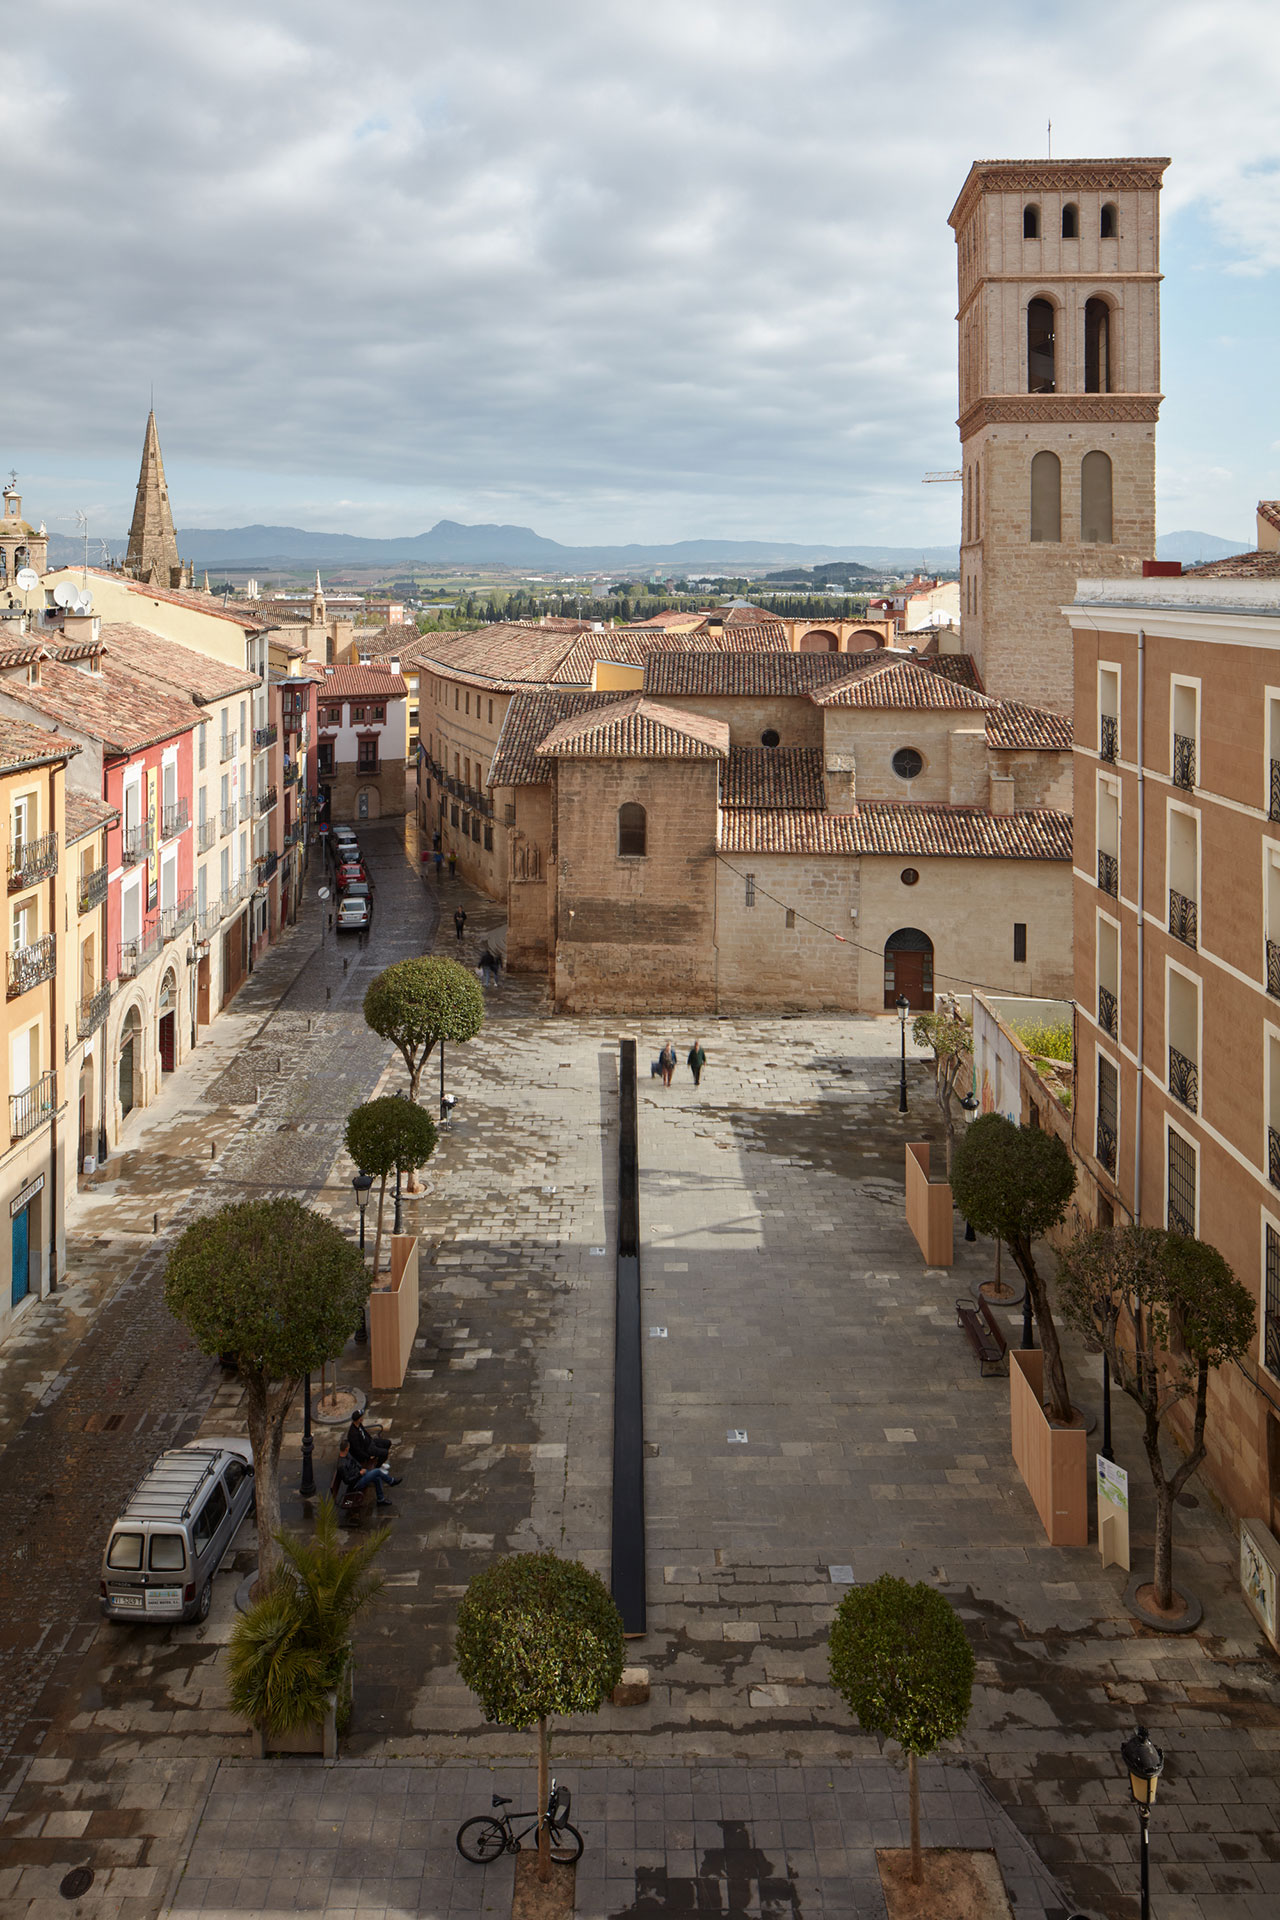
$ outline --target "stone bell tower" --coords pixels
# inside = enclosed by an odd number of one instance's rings
[[[165,588],[184,589],[193,586],[193,569],[180,561],[153,409],[148,416],[133,517],[123,571],[131,578]]]
[[[1071,632],[1059,609],[1073,598],[1078,575],[1135,573],[1155,551],[1155,433],[1159,407],[1159,197],[1166,158],[976,162],[948,219],[956,234],[959,288],[959,426],[962,444],[961,616],[964,647],[975,656],[989,694],[1070,713],[1072,702]]]

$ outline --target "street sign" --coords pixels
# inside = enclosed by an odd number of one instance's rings
[[[1120,1564],[1127,1572],[1130,1567],[1128,1472],[1100,1455],[1096,1456],[1099,1529],[1099,1547],[1103,1565]]]
[[[318,889],[318,897],[320,901],[327,901],[330,897],[330,888],[323,886]]]

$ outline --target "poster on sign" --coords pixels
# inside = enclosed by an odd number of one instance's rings
[[[1130,1568],[1128,1473],[1099,1453],[1097,1457],[1097,1491],[1099,1534],[1099,1549],[1104,1567],[1114,1564],[1120,1565],[1127,1572]]]

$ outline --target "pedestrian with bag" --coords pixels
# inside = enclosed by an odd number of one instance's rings
[[[706,1055],[699,1038],[695,1040],[687,1056],[687,1064],[692,1073],[695,1087],[700,1085],[701,1073],[706,1062]]]
[[[677,1062],[677,1057],[673,1042],[668,1039],[659,1055],[659,1064],[663,1087],[670,1087]]]

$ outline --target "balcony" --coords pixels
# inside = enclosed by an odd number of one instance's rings
[[[201,942],[208,942],[222,920],[222,908],[220,898],[198,912],[196,921],[198,937]]]
[[[1117,856],[1099,850],[1097,858],[1098,882],[1099,889],[1114,897],[1119,897],[1119,865]]]
[[[189,823],[189,804],[187,798],[181,798],[163,806],[161,818],[161,838],[166,841],[175,837],[184,831]]]
[[[1280,821],[1280,759],[1272,758],[1269,763],[1269,818],[1273,821]]]
[[[102,904],[107,897],[109,868],[105,864],[89,873],[81,875],[78,892],[78,911],[83,914]]]
[[[259,857],[256,863],[257,884],[264,887],[276,873],[279,862],[279,855],[273,850]]]
[[[1105,1171],[1114,1178],[1117,1164],[1117,1135],[1115,1127],[1100,1115],[1097,1120],[1096,1137],[1096,1158]]]
[[[1172,780],[1174,785],[1186,789],[1193,789],[1196,783],[1196,744],[1194,738],[1176,733],[1173,737],[1173,751]]]
[[[254,751],[262,751],[275,744],[278,738],[278,727],[274,722],[262,727],[255,727],[253,734]]]
[[[59,839],[55,831],[35,839],[14,841],[10,846],[8,885],[9,893],[16,892],[56,873],[58,866]]]
[[[1098,994],[1098,1021],[1102,1030],[1113,1037],[1118,1037],[1118,1002],[1116,994],[1104,986],[1099,985]]]
[[[225,836],[233,832],[237,824],[237,805],[233,802],[231,805],[220,810],[219,820],[221,836]]]
[[[222,735],[220,742],[220,763],[224,764],[234,758],[237,748],[237,739],[235,735]]]
[[[133,826],[125,828],[122,834],[122,862],[126,865],[132,865],[143,859],[147,858],[154,852],[154,841],[152,827],[148,820]]]
[[[1104,713],[1100,717],[1100,757],[1105,760],[1114,763],[1118,760],[1118,720],[1116,716]]]
[[[174,905],[162,908],[160,914],[160,929],[162,942],[167,943],[175,938],[193,924],[196,916],[195,893],[191,891],[183,895]]]
[[[1265,943],[1266,965],[1266,989],[1270,994],[1280,997],[1280,943],[1269,939]]]
[[[111,991],[109,983],[104,983],[97,991],[79,1002],[77,1022],[78,1038],[87,1038],[103,1024],[110,1003]]]
[[[20,1093],[9,1095],[11,1141],[17,1141],[26,1137],[44,1122],[52,1117],[56,1109],[56,1072],[50,1069],[31,1087]]]
[[[137,977],[162,950],[163,942],[158,925],[142,935],[121,941],[119,951],[119,975],[121,979],[132,979]]]
[[[362,752],[358,759],[356,770],[358,776],[377,776],[381,770],[380,760],[377,756],[366,757]]]
[[[1172,1096],[1191,1112],[1198,1111],[1198,1066],[1171,1044],[1169,1051],[1169,1090]]]
[[[56,935],[46,934],[30,945],[13,950],[9,955],[7,997],[11,1000],[23,995],[54,975],[56,968]]]
[[[197,825],[197,847],[199,852],[204,853],[209,851],[215,843],[218,836],[218,825],[216,817],[200,820]]]
[[[303,824],[299,819],[286,828],[284,838],[284,844],[287,849],[301,844],[303,837]]]
[[[1193,948],[1197,947],[1198,923],[1197,903],[1172,888],[1169,895],[1169,931],[1172,936]]]
[[[247,823],[252,811],[252,799],[250,795],[245,794],[240,797],[238,804],[238,816],[241,824]]]
[[[276,785],[272,784],[263,792],[255,796],[254,803],[255,812],[260,818],[272,811],[277,806],[278,794]]]
[[[1280,1189],[1280,1130],[1273,1126],[1268,1126],[1268,1174],[1270,1183]]]

